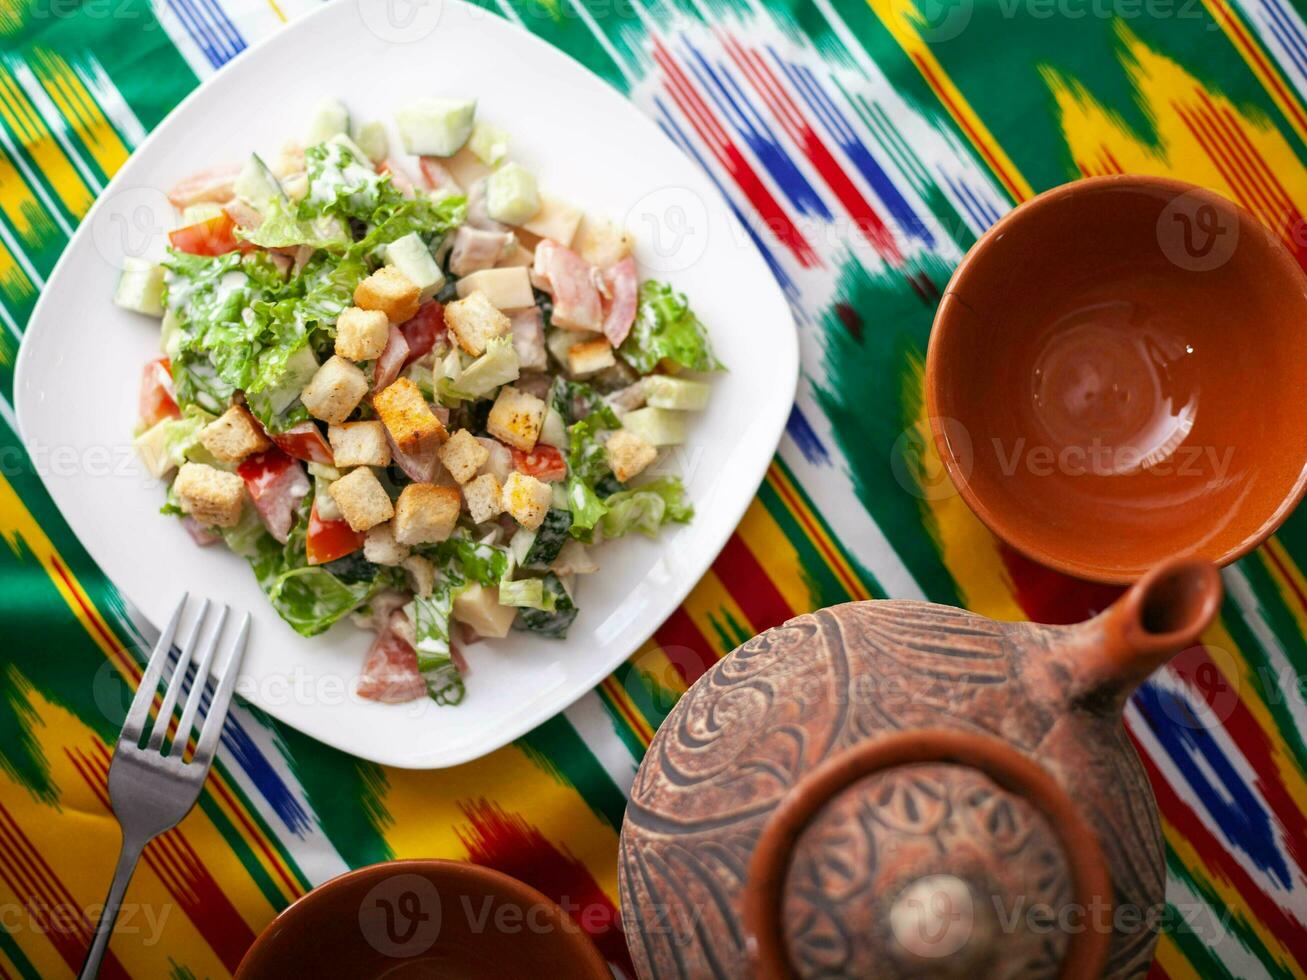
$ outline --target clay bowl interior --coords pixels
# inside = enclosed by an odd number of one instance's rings
[[[1128,176],[1079,181],[1047,192],[1006,216],[981,239],[958,267],[937,313],[927,357],[926,394],[937,446],[956,488],[994,534],[1036,560],[1074,575],[1105,582],[1128,583],[1168,556],[1193,553],[1223,565],[1243,555],[1270,534],[1303,495],[1307,470],[1307,360],[1301,335],[1307,324],[1307,277],[1286,248],[1248,213],[1221,196],[1170,180]]]
[[[268,980],[296,976],[368,978],[441,978],[447,980],[494,977],[500,980],[562,976],[584,980],[609,980],[611,972],[587,935],[551,900],[514,878],[472,864],[435,860],[410,860],[378,864],[341,875],[320,886],[282,912],[258,938],[236,970],[239,980]]]

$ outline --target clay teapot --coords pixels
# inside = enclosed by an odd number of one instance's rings
[[[748,641],[705,673],[681,699],[655,736],[634,783],[621,837],[620,882],[624,925],[640,977],[1113,978],[1143,976],[1151,963],[1165,883],[1163,846],[1151,787],[1120,721],[1125,700],[1147,675],[1196,641],[1218,609],[1222,588],[1214,565],[1180,558],[1153,569],[1100,616],[1072,627],[999,622],[959,609],[917,601],[866,601],[803,614]]]

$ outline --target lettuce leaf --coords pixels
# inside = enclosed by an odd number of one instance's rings
[[[453,659],[450,641],[450,622],[454,598],[468,586],[454,568],[446,566],[430,597],[416,596],[406,610],[415,627],[418,668],[426,682],[429,696],[440,705],[456,705],[462,701],[466,692],[462,677]]]
[[[263,220],[257,228],[240,231],[240,236],[253,244],[267,248],[280,248],[303,245],[324,249],[343,250],[350,244],[347,227],[333,214],[301,219],[298,207],[284,198],[273,197],[262,212]]]
[[[656,537],[662,526],[668,522],[687,523],[693,518],[693,508],[684,500],[684,488],[679,478],[657,479],[644,485],[612,494],[603,501],[606,511],[600,524],[605,539],[618,538],[634,530],[650,538]]]
[[[713,371],[723,369],[710,347],[706,328],[690,309],[684,294],[678,293],[669,284],[648,280],[641,284],[636,318],[630,334],[618,349],[619,355],[641,374],[650,374],[662,359],[666,359],[687,369],[697,371]]]

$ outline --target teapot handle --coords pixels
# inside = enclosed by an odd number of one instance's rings
[[[953,763],[981,771],[1006,791],[1021,796],[1043,813],[1068,863],[1073,901],[1082,909],[1106,909],[1111,922],[1111,887],[1106,861],[1096,835],[1074,803],[1045,768],[997,737],[971,732],[942,729],[904,731],[867,740],[847,748],[805,775],[785,796],[764,825],[749,866],[742,904],[745,944],[757,980],[786,980],[794,976],[786,948],[782,923],[784,890],[792,852],[804,828],[825,804],[862,778],[893,767],[927,763]],[[1071,933],[1059,973],[1060,980],[1092,980],[1101,976],[1112,936],[1111,930],[1089,927]]]
[[[1194,645],[1218,612],[1223,595],[1219,572],[1211,562],[1191,557],[1180,557],[1163,562],[1148,572],[1100,615],[1076,628],[1080,641],[1069,644],[1061,656],[1073,679],[1072,696],[1112,692],[1122,701],[1150,674],[1180,652]]]

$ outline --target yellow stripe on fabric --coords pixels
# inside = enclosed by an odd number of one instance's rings
[[[870,7],[918,69],[929,86],[1013,200],[1019,202],[1034,196],[1034,191],[951,79],[921,36],[918,26],[925,19],[912,0],[867,0]]]
[[[19,237],[30,244],[39,244],[55,235],[55,226],[5,150],[0,149],[0,210]]]
[[[780,467],[773,463],[769,468],[766,478],[843,586],[851,600],[870,599],[870,594],[860,576],[852,567],[844,556],[840,547],[836,545],[794,484]]]
[[[102,752],[97,734],[78,718],[28,685],[22,690],[40,721],[31,727],[50,770],[51,783],[60,789],[59,819],[52,819],[49,806],[6,778],[1,797],[30,844],[47,861],[60,888],[49,888],[57,896],[66,891],[80,915],[102,903],[112,874],[121,837],[119,825],[73,760]],[[198,976],[224,976],[227,972],[165,883],[143,859],[136,871],[116,930],[113,952],[131,976],[167,976],[173,971],[170,954],[184,949],[184,964]],[[252,928],[276,915],[250,884],[221,874],[223,867],[239,867],[234,861],[207,865],[235,906],[246,908],[246,917]],[[66,975],[67,968],[46,937],[25,930],[14,937],[44,976]],[[179,831],[203,854],[224,853],[225,844],[198,808],[179,825]],[[40,879],[48,884],[50,875],[43,872]],[[150,857],[159,854],[157,842]],[[41,968],[49,962],[55,969]]]
[[[4,244],[0,242],[0,293],[11,300],[16,302],[28,299],[35,293],[35,287],[18,263],[15,257]],[[5,190],[0,190],[0,198],[4,197]],[[0,173],[0,184],[4,178]],[[4,167],[0,165],[0,171]]]
[[[1279,129],[1266,117],[1246,111],[1220,93],[1212,90],[1177,62],[1153,50],[1123,24],[1116,28],[1123,50],[1120,62],[1156,132],[1143,137],[1133,132],[1119,114],[1101,102],[1079,82],[1046,65],[1040,70],[1055,101],[1062,132],[1072,157],[1086,174],[1121,172],[1178,177],[1217,190],[1243,205],[1276,234],[1286,239],[1297,233],[1298,219],[1307,209],[1307,168]]]
[[[1284,741],[1277,722],[1260,694],[1260,684],[1253,667],[1240,650],[1222,622],[1218,621],[1203,633],[1202,642],[1207,649],[1211,660],[1218,668],[1226,684],[1232,688],[1267,740],[1272,758],[1281,782],[1297,809],[1307,813],[1307,782],[1292,753]]]
[[[803,567],[797,551],[761,502],[756,497],[750,504],[736,532],[743,541],[787,603],[797,613],[809,611],[814,598],[804,578]]]
[[[0,118],[27,149],[39,170],[71,213],[79,217],[85,214],[91,205],[93,196],[74,166],[9,71],[0,68]]]
[[[1267,94],[1281,111],[1285,119],[1295,131],[1300,139],[1307,143],[1307,111],[1293,86],[1287,83],[1282,74],[1265,52],[1258,39],[1249,32],[1231,5],[1225,0],[1203,0],[1203,4],[1258,80]]]
[[[1261,548],[1255,553],[1274,582],[1285,607],[1293,617],[1302,635],[1307,636],[1307,608],[1302,597],[1307,596],[1307,579],[1282,543],[1273,535]]]
[[[998,620],[1019,621],[1028,618],[1014,597],[1012,585],[994,538],[955,491],[940,459],[930,427],[923,393],[925,364],[918,353],[910,355],[903,383],[907,389],[902,400],[904,404],[919,406],[913,423],[918,481],[922,488],[919,504],[923,523],[955,584],[966,608]]]
[[[6,35],[18,32],[23,26],[25,9],[29,6],[27,0],[0,0],[0,34]]]
[[[714,644],[714,652],[719,656],[731,650],[740,643],[769,624],[752,624],[716,572],[710,569],[703,577],[682,603],[682,608],[700,632]]]
[[[463,807],[488,800],[510,815],[518,816],[541,833],[545,839],[582,863],[615,906],[618,902],[615,861],[618,839],[613,828],[599,819],[576,790],[563,785],[539,767],[518,747],[509,745],[471,764],[432,772],[386,769],[387,784],[380,803],[390,818],[384,837],[397,858],[430,858],[466,859],[470,855],[457,831],[468,831],[472,825]]]
[[[130,152],[85,85],[64,59],[52,51],[37,48],[31,59],[32,68],[43,87],[102,172],[110,177],[124,163]]]
[[[1217,897],[1219,904],[1213,903],[1214,907],[1225,909],[1229,915],[1240,921],[1244,928],[1255,934],[1267,951],[1295,976],[1302,977],[1303,973],[1286,947],[1273,935],[1250,909],[1240,893],[1222,873],[1207,866],[1199,853],[1183,834],[1166,820],[1163,814],[1160,821],[1164,838],[1193,879],[1204,883]]]
[[[1159,966],[1163,969],[1170,980],[1202,980],[1184,953],[1179,949],[1171,935],[1166,932],[1161,932],[1155,951],[1155,958]]]

